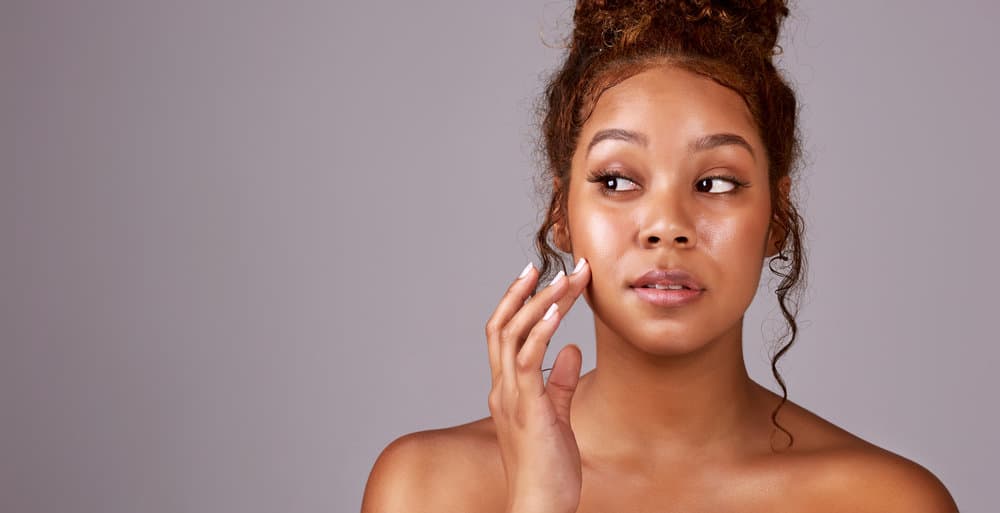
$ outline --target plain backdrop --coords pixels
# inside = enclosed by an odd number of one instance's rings
[[[497,1],[364,2],[193,0],[14,0],[0,6],[0,510],[20,513],[357,512],[370,467],[386,443],[407,432],[455,425],[488,415],[489,372],[482,327],[507,285],[533,256],[532,240],[539,218],[533,106],[562,52],[557,46],[571,23],[572,2]],[[793,400],[855,434],[925,465],[946,483],[964,512],[990,511],[995,502],[1000,348],[995,334],[998,280],[997,122],[1000,118],[997,3],[969,0],[946,2],[801,0],[785,26],[781,63],[799,93],[806,157],[800,186],[811,267],[799,338],[781,366]],[[745,321],[746,360],[753,378],[774,389],[766,354],[780,320],[772,284],[763,286]],[[582,345],[585,371],[594,365],[591,315],[579,301],[552,343]]]

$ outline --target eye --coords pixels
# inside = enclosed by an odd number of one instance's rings
[[[599,183],[602,185],[602,192],[606,194],[620,193],[638,189],[638,185],[633,181],[617,171],[600,171],[588,177],[588,182]]]
[[[701,179],[697,182],[696,189],[700,192],[704,192],[712,194],[723,194],[748,185],[747,183],[740,180],[734,176],[712,176]],[[721,190],[712,190],[714,189],[718,189],[718,187],[714,187],[717,182],[729,182],[729,186],[725,187]]]

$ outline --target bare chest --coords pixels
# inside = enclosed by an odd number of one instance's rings
[[[778,473],[757,472],[753,473],[704,471],[693,473],[682,470],[658,472],[636,476],[616,475],[584,468],[581,498],[577,513],[730,513],[735,512],[746,513],[796,510],[794,497],[800,495],[792,489],[794,482]],[[506,504],[506,487],[502,471],[493,475],[499,479],[489,481],[489,486],[479,486],[466,497],[465,505],[475,510],[502,513]],[[803,511],[811,510],[807,507]]]
[[[578,513],[664,513],[681,512],[688,513],[771,512],[788,509],[788,500],[791,494],[787,493],[788,482],[782,476],[765,474],[748,475],[731,472],[702,471],[689,473],[682,471],[667,471],[639,477],[610,477],[597,472],[585,473]]]

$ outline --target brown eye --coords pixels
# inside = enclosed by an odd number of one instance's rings
[[[701,179],[697,183],[696,188],[699,192],[703,192],[713,194],[720,194],[729,192],[737,188],[746,185],[734,177],[714,176]],[[728,185],[716,186],[716,182],[727,183],[728,181]]]
[[[601,185],[601,192],[608,195],[636,190],[640,187],[632,180],[617,172],[598,172],[588,177],[589,182],[597,183]]]
[[[626,178],[619,176],[610,176],[605,179],[603,183],[608,190],[619,192],[626,190],[632,190],[636,188],[634,182]]]

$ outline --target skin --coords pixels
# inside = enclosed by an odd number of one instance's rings
[[[630,77],[602,93],[583,129],[572,161],[566,218],[554,227],[557,246],[583,261],[577,271],[532,295],[539,275],[533,267],[511,285],[485,327],[493,384],[488,400],[492,416],[455,427],[408,434],[392,442],[377,459],[365,491],[362,512],[474,511],[479,512],[802,511],[955,512],[955,502],[937,478],[918,464],[866,442],[789,401],[778,419],[796,438],[793,446],[771,424],[770,415],[780,398],[748,377],[742,355],[742,321],[758,287],[765,258],[775,253],[765,151],[747,107],[738,94],[706,78],[665,64]],[[572,344],[561,349],[547,383],[539,372],[546,347],[562,317],[582,294],[594,313],[597,367],[580,377],[581,352]],[[705,289],[696,301],[679,307],[654,306],[640,299],[630,285],[648,270],[680,267],[694,275]],[[749,145],[727,144],[692,152],[691,143],[711,134],[736,134]],[[644,134],[645,143],[607,138],[587,150],[594,135],[609,128]],[[615,169],[628,179],[596,180],[593,172]],[[746,188],[721,179],[704,180],[717,174],[734,175]],[[542,318],[554,303],[559,306],[547,320]]]

